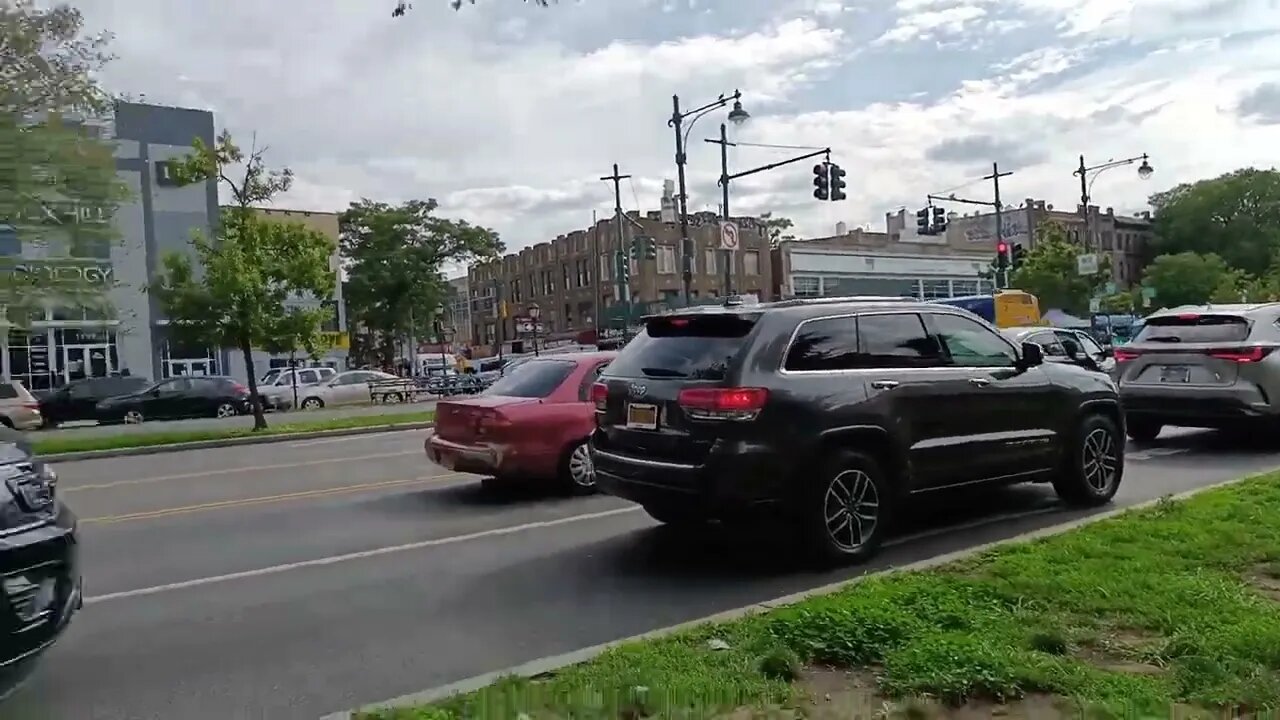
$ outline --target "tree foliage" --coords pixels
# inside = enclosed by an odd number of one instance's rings
[[[319,328],[327,312],[296,302],[307,297],[322,301],[331,298],[334,290],[334,272],[329,268],[335,245],[326,235],[297,223],[283,223],[263,218],[252,209],[291,187],[292,173],[266,169],[261,150],[252,149],[246,154],[225,131],[211,148],[197,139],[192,152],[174,167],[174,177],[184,184],[213,179],[229,189],[235,204],[223,209],[211,236],[194,232],[191,243],[195,257],[175,252],[164,257],[162,272],[152,287],[171,322],[169,330],[187,342],[211,347],[240,349],[247,370],[256,430],[267,427],[257,387],[252,351],[255,347],[284,352],[297,347],[314,354],[318,343]]]
[[[76,307],[89,306],[108,314],[104,285],[83,280],[82,275],[60,269],[95,264],[82,259],[107,260],[116,235],[112,220],[127,191],[118,178],[111,144],[100,138],[86,121],[103,121],[111,102],[93,76],[109,59],[107,34],[85,36],[80,11],[62,4],[47,10],[28,0],[0,1],[0,243],[44,246],[47,259],[38,262],[5,260],[0,270],[0,300],[11,320],[23,325],[31,316],[42,317],[46,304]]]
[[[405,334],[424,334],[439,311],[446,294],[446,282],[441,269],[445,263],[459,263],[497,257],[505,248],[494,231],[459,220],[446,219],[433,215],[438,206],[435,200],[412,200],[397,206],[365,199],[350,206],[340,218],[342,252],[348,263],[344,296],[349,316],[390,344]]]
[[[1229,266],[1223,258],[1214,253],[1202,254],[1184,252],[1158,256],[1146,269],[1143,284],[1155,291],[1157,303],[1162,307],[1174,307],[1184,305],[1196,305],[1208,302],[1240,302],[1242,289],[1251,280],[1246,274]]]
[[[1274,169],[1266,170],[1245,168],[1213,178],[1180,185],[1151,197],[1150,202],[1156,210],[1155,219],[1156,240],[1152,245],[1152,255],[1174,255],[1183,253],[1216,254],[1228,265],[1256,277],[1265,274],[1280,258],[1280,172]]]
[[[1081,247],[1069,240],[1065,230],[1059,223],[1047,223],[1037,228],[1036,241],[1026,253],[1022,263],[1010,276],[1010,286],[1038,296],[1041,308],[1058,309],[1077,315],[1088,314],[1091,297],[1110,279],[1109,262],[1104,256],[1095,275],[1082,276],[1077,273],[1078,258],[1082,253]]]
[[[759,219],[769,239],[771,248],[777,248],[781,242],[795,239],[795,235],[788,232],[794,225],[791,219],[779,216],[775,217],[771,211],[760,215]]]

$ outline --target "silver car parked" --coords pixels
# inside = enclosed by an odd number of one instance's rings
[[[1116,378],[1126,414],[1128,435],[1135,440],[1153,440],[1165,425],[1219,428],[1255,421],[1280,421],[1280,354],[1274,351],[1280,347],[1280,303],[1188,306],[1162,310],[1150,315],[1133,341],[1114,350]]]

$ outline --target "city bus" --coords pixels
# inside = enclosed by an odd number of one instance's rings
[[[999,328],[1022,327],[1042,324],[1042,319],[1038,299],[1034,295],[1018,290],[998,290],[993,294],[958,297],[930,301],[936,304],[944,304],[962,308],[978,315]]]

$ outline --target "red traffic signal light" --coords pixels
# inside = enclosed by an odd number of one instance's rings
[[[1009,248],[1005,242],[999,242],[996,249],[999,254],[1005,254]]]

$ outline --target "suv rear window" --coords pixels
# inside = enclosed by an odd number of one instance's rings
[[[1247,339],[1249,332],[1249,323],[1244,317],[1229,315],[1185,314],[1150,318],[1132,341],[1136,343],[1222,343],[1242,342]]]
[[[484,391],[484,395],[530,398],[545,398],[555,391],[569,376],[577,365],[573,361],[533,359],[522,363],[514,370],[503,376]]]
[[[711,315],[682,315],[652,318],[647,322],[645,330],[632,340],[606,370],[606,375],[623,377],[688,378],[710,380],[724,379],[729,363],[745,346],[747,336],[755,325],[759,315],[715,314]]]
[[[19,397],[19,393],[16,384],[9,382],[0,382],[0,399],[15,399]]]

